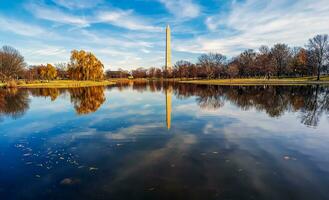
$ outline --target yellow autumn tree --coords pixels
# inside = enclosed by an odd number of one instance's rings
[[[48,80],[52,80],[56,78],[57,76],[57,72],[56,68],[52,65],[51,64],[47,64],[45,67],[45,65],[41,65],[37,67],[38,74],[41,79]]]
[[[70,78],[76,80],[101,80],[103,79],[104,71],[103,73],[104,66],[101,61],[97,59],[97,57],[90,52],[87,52],[83,50],[77,51],[79,50],[72,50],[71,55],[70,62],[68,66],[68,73]]]

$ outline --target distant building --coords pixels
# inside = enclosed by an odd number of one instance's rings
[[[108,70],[107,72],[106,70],[106,77],[109,78],[128,78],[132,75],[127,71],[112,71]]]

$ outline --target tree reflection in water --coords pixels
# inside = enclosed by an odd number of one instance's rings
[[[92,113],[98,110],[105,101],[106,99],[104,93],[104,87],[89,87],[87,88],[77,88],[69,89],[69,92],[71,96],[71,101],[74,105],[74,107],[76,111],[79,115],[82,115]]]
[[[10,89],[0,89],[0,115],[9,116],[15,119],[20,117],[24,115],[24,114],[29,108],[29,102],[30,102],[28,93],[24,90]]]
[[[64,89],[48,88],[34,89],[30,90],[32,95],[38,97],[50,97],[51,100],[54,101],[62,94],[66,92],[70,94],[71,103],[72,102],[76,111],[79,115],[82,115],[92,113],[98,110],[105,101],[106,99],[104,93],[104,87],[86,87],[84,88],[76,88]]]
[[[303,123],[310,126],[317,126],[319,121],[319,117],[324,113],[329,114],[329,95],[328,97],[329,92],[329,88],[321,87],[318,85],[312,88],[314,88],[314,89],[308,91],[308,98],[306,98],[304,105],[301,109],[302,111],[302,123]]]
[[[39,97],[50,97],[51,101],[55,101],[59,95],[63,93],[64,92],[66,92],[62,89],[52,88],[37,88],[39,89],[34,89],[30,90],[30,91],[32,95],[32,96]]]
[[[301,122],[308,126],[317,126],[319,122],[319,118],[324,114],[329,114],[329,87],[327,86],[314,85],[302,86],[270,86],[266,85],[258,86],[221,86],[209,85],[183,84],[171,82],[167,82],[153,81],[148,84],[136,82],[122,83],[116,86],[110,86],[113,87],[117,87],[121,90],[129,87],[140,92],[148,90],[152,92],[156,92],[160,91],[165,92],[169,86],[173,87],[176,98],[181,99],[189,98],[194,96],[198,105],[203,109],[219,109],[224,106],[225,102],[229,102],[244,110],[256,109],[258,111],[267,113],[271,117],[279,117],[288,112],[300,112]]]
[[[286,112],[301,112],[301,122],[306,125],[311,126],[317,126],[320,118],[324,113],[329,114],[329,87],[316,85],[308,86],[219,86],[191,85],[181,84],[179,85],[175,85],[175,90],[178,97],[184,97],[197,96],[197,102],[201,108],[207,108],[218,109],[223,106],[225,101],[229,101],[243,110],[248,110],[254,108],[259,111],[267,113],[270,117],[280,117]]]
[[[279,117],[288,112],[299,112],[302,123],[308,126],[317,126],[322,115],[329,113],[329,87],[317,85],[303,86],[212,86],[206,85],[184,84],[169,82],[154,81],[152,82],[127,82],[107,87],[108,91],[115,87],[120,91],[129,88],[139,92],[149,91],[152,92],[161,92],[165,93],[169,87],[173,89],[173,94],[179,99],[184,99],[192,97],[196,97],[197,104],[203,109],[212,109],[217,110],[224,106],[225,102],[229,102],[244,110],[256,109],[258,111],[267,113],[271,117]],[[105,101],[104,87],[88,87],[86,88],[58,89],[37,89],[29,90],[32,96],[41,97],[48,97],[54,102],[61,94],[68,92],[77,114],[82,115],[92,113],[98,110]],[[2,89],[0,92],[0,115],[8,115],[15,118],[24,114],[29,107],[29,100],[27,90],[6,90]]]

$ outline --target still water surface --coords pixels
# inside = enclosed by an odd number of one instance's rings
[[[0,199],[281,199],[329,199],[329,87],[317,86],[245,86],[241,87],[191,85],[183,84],[169,85],[158,83],[147,84],[125,84],[106,88],[98,87],[71,89],[0,90]]]

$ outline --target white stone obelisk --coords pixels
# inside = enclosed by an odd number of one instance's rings
[[[166,56],[165,69],[170,72],[172,70],[171,59],[171,36],[170,27],[171,26],[167,25],[166,30]]]

